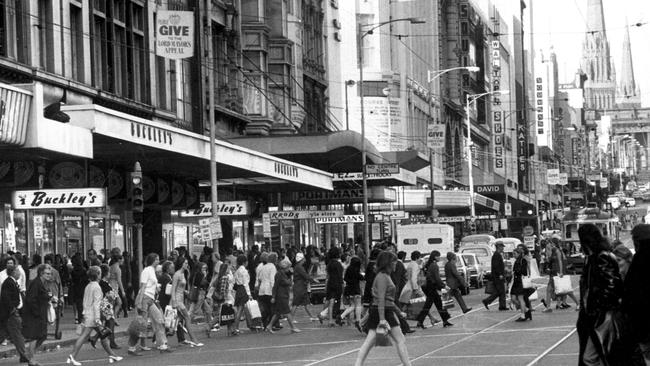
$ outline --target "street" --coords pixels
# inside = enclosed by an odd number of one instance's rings
[[[542,313],[539,301],[532,302],[536,309],[532,321],[520,323],[514,321],[520,316],[518,311],[497,311],[497,302],[491,304],[489,312],[479,303],[485,295],[482,289],[474,289],[465,299],[472,311],[462,316],[457,305],[451,309],[453,327],[443,329],[440,325],[424,330],[419,329],[406,337],[409,355],[414,365],[444,364],[449,365],[575,365],[577,355],[577,337],[574,332],[577,313],[573,308],[566,310],[555,310],[551,313]],[[201,366],[240,365],[352,365],[364,338],[353,326],[331,328],[309,321],[303,311],[298,310],[297,325],[304,332],[291,335],[285,321],[284,328],[275,334],[242,332],[238,337],[227,337],[223,330],[209,339],[195,327],[195,333],[206,346],[199,348],[176,346],[175,336],[170,338],[170,343],[175,349],[173,353],[160,354],[156,351],[143,352],[141,357],[126,356],[120,364],[129,365],[197,365]],[[374,347],[368,358],[366,365],[399,365],[395,347]],[[63,365],[72,347],[65,347],[49,353],[38,354],[36,358],[43,365]],[[101,349],[94,350],[85,344],[77,360],[90,365],[105,363],[109,360]],[[117,351],[119,355],[126,355],[126,337],[118,340],[123,349]],[[16,364],[17,358],[0,361],[0,365]],[[576,289],[578,277],[572,276],[572,280]],[[320,305],[313,305],[313,310],[320,309]]]

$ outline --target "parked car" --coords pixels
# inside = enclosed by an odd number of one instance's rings
[[[468,269],[469,278],[469,282],[470,286],[474,286],[475,288],[479,288],[483,287],[483,283],[484,269],[483,265],[477,255],[473,253],[464,253],[459,255]]]
[[[628,207],[635,207],[636,205],[636,200],[633,198],[629,197],[625,199],[625,205]]]
[[[482,265],[483,269],[483,276],[482,280],[484,286],[486,278],[491,274],[491,258],[494,252],[491,246],[487,244],[468,244],[460,247],[459,252],[461,256],[465,254],[474,254]]]

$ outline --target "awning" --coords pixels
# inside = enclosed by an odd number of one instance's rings
[[[420,152],[415,150],[410,150],[408,151],[390,151],[381,153],[385,160],[392,162],[398,163],[402,167],[406,169],[414,172],[429,166],[429,155]]]
[[[282,135],[274,136],[233,138],[229,141],[236,145],[251,149],[330,172],[360,172],[361,162],[362,140],[360,134],[354,131],[340,131],[327,134],[306,136],[300,135]],[[367,164],[395,163],[395,161],[386,161],[380,152],[366,139]]]
[[[435,190],[434,208],[439,209],[468,208],[470,204],[470,200],[469,191],[457,190]],[[404,196],[404,202],[406,206],[415,207],[421,207],[425,208],[430,207],[430,190],[407,190],[399,193]],[[474,192],[474,203],[497,211],[500,209],[500,203],[494,200]]]
[[[413,172],[400,168],[399,173],[389,174],[390,173],[367,174],[366,178],[368,186],[404,186],[415,185],[417,181],[416,175]],[[342,182],[356,182],[362,184],[363,176],[361,172],[356,172],[354,173],[335,173],[333,180],[337,185],[341,185]]]
[[[209,137],[156,122],[147,120],[96,105],[63,106],[61,110],[70,115],[71,119],[70,124],[93,132],[93,139],[95,159],[109,161],[113,163],[131,164],[135,160],[140,160],[145,171],[155,171],[161,173],[188,176],[198,179],[207,179],[209,175],[210,148]],[[285,188],[315,188],[332,190],[332,175],[326,172],[216,139],[216,158],[218,166],[218,184],[223,185],[255,186],[256,189],[272,191],[281,186]]]

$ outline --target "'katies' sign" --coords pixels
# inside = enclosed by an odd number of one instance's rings
[[[14,209],[50,209],[73,208],[98,208],[106,206],[106,192],[104,188],[73,188],[69,189],[52,189],[15,191],[12,195],[12,205]]]
[[[158,10],[156,16],[156,55],[171,59],[182,59],[192,57],[194,49],[194,13],[190,11],[178,11]]]

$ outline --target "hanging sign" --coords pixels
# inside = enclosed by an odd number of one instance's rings
[[[559,180],[558,184],[561,185],[567,185],[568,183],[568,173],[559,173]]]
[[[559,184],[559,169],[547,169],[547,183],[550,185],[555,185]]]
[[[217,214],[221,216],[246,216],[250,214],[250,206],[248,201],[221,201],[217,203]],[[179,211],[179,217],[207,217],[212,216],[212,203],[208,201],[209,202],[201,202],[198,208]]]
[[[156,55],[166,58],[173,59],[182,59],[192,57],[194,53],[194,13],[190,11],[180,11],[158,10],[156,16]]]
[[[345,215],[341,217],[329,217],[315,218],[315,223],[320,224],[346,223],[360,223],[364,222],[364,215]]]
[[[86,208],[98,208],[106,206],[106,190],[103,188],[71,188],[69,189],[58,189],[28,190],[14,191],[12,194],[12,205],[14,209],[37,209]]]
[[[269,213],[264,213],[262,216],[263,231],[263,235],[266,239],[271,237],[271,219]]]
[[[428,147],[432,149],[439,148],[445,148],[445,132],[446,126],[443,124],[434,124],[432,123],[428,125],[427,132],[427,143]]]
[[[504,212],[505,216],[511,216],[512,214],[512,207],[511,203],[507,202],[509,203],[504,203]]]
[[[34,226],[33,230],[34,234],[34,238],[35,240],[39,240],[43,239],[43,216],[39,215],[34,215],[33,220]]]

